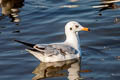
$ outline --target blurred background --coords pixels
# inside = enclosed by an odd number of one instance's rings
[[[77,21],[82,25],[91,29],[91,32],[81,32],[79,33],[81,42],[82,54],[82,64],[80,65],[81,69],[82,70],[86,70],[88,71],[84,72],[79,73],[81,78],[82,76],[84,80],[119,80],[120,76],[120,21],[120,0],[0,0],[0,72],[1,70],[0,76],[0,80],[31,80],[35,76],[32,72],[40,63],[37,59],[23,49],[27,48],[26,47],[13,41],[15,39],[16,39],[33,43],[49,43],[60,42],[65,40],[64,29],[65,24],[69,21],[73,20]],[[43,77],[42,80],[70,80],[67,75],[65,76],[61,76]],[[67,66],[68,72],[65,74],[69,74],[69,70]]]

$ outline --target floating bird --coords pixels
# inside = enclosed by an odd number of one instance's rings
[[[76,58],[81,56],[80,41],[78,33],[80,31],[91,31],[88,28],[84,27],[77,22],[75,21],[72,21],[68,22],[65,26],[65,30],[66,40],[63,42],[58,43],[44,44],[35,44],[27,43],[22,41],[16,40],[15,41],[23,44],[27,46],[31,47],[31,49],[27,49],[25,50],[29,52],[42,62],[51,62],[62,61]]]

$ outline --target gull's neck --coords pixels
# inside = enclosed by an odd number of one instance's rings
[[[74,33],[66,33],[66,38],[65,43],[71,46],[77,50],[79,51],[80,49],[80,42],[78,34],[78,32]]]

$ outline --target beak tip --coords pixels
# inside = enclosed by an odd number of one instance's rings
[[[89,33],[91,30],[92,29],[88,29]]]

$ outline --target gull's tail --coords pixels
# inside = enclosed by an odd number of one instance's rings
[[[21,41],[17,40],[14,40],[14,41],[25,45],[33,48],[35,45],[36,44],[33,44]]]

